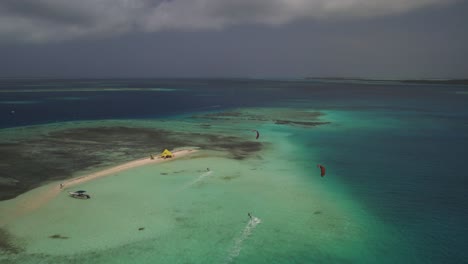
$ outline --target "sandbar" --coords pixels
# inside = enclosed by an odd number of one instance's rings
[[[166,158],[166,159],[156,156],[152,159],[149,157],[132,161],[113,167],[96,172],[59,182],[54,182],[38,188],[32,195],[20,196],[14,199],[13,204],[6,209],[8,211],[5,217],[1,217],[0,223],[0,227],[6,224],[12,220],[18,217],[33,211],[39,208],[60,194],[60,192],[74,186],[106,176],[118,173],[129,169],[138,167],[149,164],[153,164],[180,158],[196,151],[196,149],[182,149],[180,150],[173,151],[173,158]]]

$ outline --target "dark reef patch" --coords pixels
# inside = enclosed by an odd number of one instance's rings
[[[56,131],[46,134],[39,135],[33,138],[11,142],[0,142],[0,155],[2,159],[0,163],[2,170],[2,179],[9,179],[0,181],[0,201],[13,198],[48,181],[70,178],[74,172],[111,166],[148,156],[151,153],[158,153],[165,148],[172,149],[185,146],[196,146],[202,149],[223,151],[228,153],[230,158],[237,159],[245,159],[263,148],[260,142],[248,141],[240,137],[203,133],[194,133],[171,131],[160,129],[117,126],[111,127],[73,128]]]
[[[49,238],[56,239],[67,239],[70,237],[59,235],[61,234],[56,234],[49,236]]]
[[[328,124],[331,122],[313,122],[299,121],[281,120],[275,120],[275,124],[288,125],[294,125],[311,126],[315,126]]]
[[[239,112],[215,112],[217,113],[212,113],[201,115],[193,115],[192,118],[201,118],[216,119],[228,117],[240,117],[244,115],[243,113]]]
[[[221,177],[221,179],[226,180],[224,181],[229,181],[239,177],[239,175],[229,175]]]
[[[199,119],[203,119],[215,121],[227,121],[235,123],[238,123],[242,121],[249,121],[269,123],[284,125],[316,126],[328,124],[331,122],[322,122],[318,121],[320,117],[324,115],[322,112],[314,111],[313,112],[299,109],[294,109],[272,108],[267,111],[252,111],[248,109],[247,110],[231,111],[203,114],[204,115],[194,115],[190,118]]]
[[[13,242],[13,238],[11,234],[6,230],[2,228],[0,228],[0,253],[5,252],[3,253],[10,254],[16,254],[20,253],[25,250],[24,249]]]
[[[199,126],[202,128],[207,129],[211,128],[211,125],[209,124],[200,124]]]
[[[250,156],[257,151],[260,151],[262,147],[261,143],[253,141],[246,141],[241,139],[237,137],[230,136],[208,135],[208,142],[204,144],[201,144],[201,147],[207,149],[226,151],[229,151],[231,157],[238,160],[242,160]]]

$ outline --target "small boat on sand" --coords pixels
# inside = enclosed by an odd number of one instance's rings
[[[80,190],[78,191],[72,192],[68,192],[71,197],[79,199],[89,199],[91,198],[90,195],[86,194],[86,191]]]

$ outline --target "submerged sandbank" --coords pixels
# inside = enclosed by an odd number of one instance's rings
[[[88,191],[93,196],[91,200],[70,199],[64,191],[38,209],[8,224],[5,228],[11,235],[11,244],[19,247],[18,253],[11,253],[10,259],[15,259],[17,263],[39,262],[56,263],[68,263],[76,260],[89,262],[114,263],[117,259],[124,263],[130,262],[147,263],[172,263],[180,261],[194,263],[249,263],[269,263],[276,258],[284,262],[292,256],[300,256],[313,263],[316,257],[325,256],[336,262],[335,250],[339,250],[344,260],[359,260],[358,252],[368,252],[366,245],[375,243],[374,232],[366,233],[374,224],[360,207],[341,192],[331,186],[332,171],[329,178],[309,177],[295,161],[303,156],[293,145],[277,140],[285,136],[277,134],[274,146],[247,160],[235,160],[222,152],[200,151],[186,159],[177,159],[173,162],[151,163],[147,165],[124,170],[109,177],[88,177],[89,181],[78,185],[71,185]],[[296,157],[285,157],[283,152],[298,152]],[[252,213],[254,222],[249,221],[248,213]],[[308,160],[319,158],[308,155]],[[53,187],[57,190],[58,181]]]
[[[277,261],[286,263],[292,259],[296,262],[314,263],[326,259],[330,262],[360,262],[363,251],[375,260],[375,252],[395,243],[387,239],[380,241],[389,231],[370,215],[343,190],[334,184],[335,170],[331,169],[326,178],[321,178],[314,166],[321,160],[317,153],[296,143],[291,131],[296,132],[301,129],[305,132],[308,128],[289,128],[270,123],[256,128],[263,133],[259,140],[264,146],[260,151],[245,155],[240,159],[226,151],[203,150],[185,159],[177,159],[172,162],[152,163],[115,173],[111,171],[91,173],[75,181],[65,182],[65,189],[73,187],[89,191],[92,200],[78,200],[67,197],[67,193],[59,190],[59,181],[50,186],[60,196],[50,200],[37,210],[9,222],[4,228],[11,236],[5,241],[21,249],[11,249],[5,259],[13,263],[44,262],[51,263],[88,262],[113,263],[117,260],[123,263],[172,263],[179,262],[202,263],[269,263]],[[44,188],[25,194],[30,198],[48,190]],[[248,213],[259,220],[250,224]],[[248,137],[255,139],[249,130]],[[114,176],[101,178],[102,174]],[[15,205],[8,203],[8,208]]]

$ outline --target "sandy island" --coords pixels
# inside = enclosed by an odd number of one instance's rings
[[[196,151],[196,149],[183,149],[181,150],[173,151],[173,158],[169,158],[165,159],[157,156],[153,160],[150,157],[129,162],[111,168],[74,178],[73,178],[60,182],[64,185],[62,189],[59,182],[52,183],[42,187],[41,186],[39,191],[34,194],[15,198],[14,206],[7,212],[7,216],[2,218],[0,221],[0,226],[2,226],[14,219],[20,216],[39,208],[46,203],[56,197],[59,193],[67,188],[86,182],[133,168],[149,164],[159,163],[170,160],[176,159],[187,155]]]
[[[190,149],[183,149],[185,150],[180,150],[172,152],[174,156],[172,158],[164,159],[160,157],[155,157],[154,159],[148,158],[141,159],[122,164],[114,167],[97,172],[75,178],[70,179],[66,181],[62,182],[65,188],[74,186],[78,184],[93,180],[111,174],[120,172],[129,169],[149,164],[159,163],[164,161],[173,159],[181,157],[195,151],[196,150]],[[60,186],[57,187],[60,188]]]

